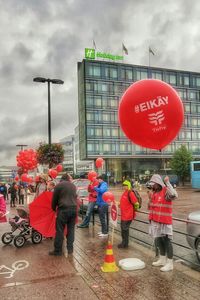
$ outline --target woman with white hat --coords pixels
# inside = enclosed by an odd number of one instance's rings
[[[160,256],[157,261],[152,263],[153,266],[163,266],[160,270],[164,272],[168,271],[173,270],[173,249],[172,245],[171,240],[173,236],[172,219],[172,200],[178,197],[176,190],[172,186],[169,181],[169,177],[167,175],[163,181],[160,175],[154,174],[150,180],[151,190],[148,190],[149,204],[148,202],[149,212],[149,217],[150,223],[149,232],[156,241],[157,246],[159,250]]]

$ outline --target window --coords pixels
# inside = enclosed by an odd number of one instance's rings
[[[181,99],[187,99],[187,93],[185,89],[177,89],[177,91]]]
[[[111,144],[107,143],[104,143],[103,146],[103,152],[110,152],[111,150]]]
[[[110,120],[110,114],[108,113],[103,112],[102,117],[102,121],[105,122],[109,122]]]
[[[94,100],[92,96],[87,95],[86,98],[86,107],[93,107]]]
[[[191,121],[191,125],[194,126],[198,126],[198,119],[196,118],[192,118]]]
[[[166,82],[173,85],[177,85],[177,78],[175,73],[166,73]]]
[[[93,88],[93,83],[91,82],[86,82],[86,91],[92,91],[94,87]]]
[[[162,73],[163,72],[156,71],[152,71],[152,78],[162,80],[162,76],[163,78]]]
[[[94,128],[88,127],[87,128],[87,136],[89,137],[93,137],[95,134]]]
[[[114,108],[118,108],[118,101],[115,99],[110,98],[109,100],[108,98],[108,101],[110,105],[110,107],[114,109]]]
[[[198,96],[197,91],[193,90],[189,90],[189,98],[190,100],[194,100],[197,99],[197,94]]]
[[[118,72],[117,68],[113,67],[106,67],[105,70],[105,75],[107,78],[116,79],[118,78]]]
[[[101,108],[102,104],[101,99],[101,97],[95,97],[94,100],[94,106],[100,108]]]
[[[129,80],[133,80],[133,74],[132,69],[126,69],[126,79]]]
[[[190,113],[190,103],[185,103],[184,108],[186,113]]]
[[[180,74],[180,85],[187,86],[189,86],[189,75],[184,74]]]
[[[193,76],[192,79],[192,85],[195,87],[200,87],[200,77],[196,76]]]
[[[100,77],[101,75],[101,71],[100,66],[92,64],[93,65],[89,65],[88,68],[88,72],[86,71],[89,76]]]
[[[111,136],[111,132],[110,128],[103,128],[103,136],[106,137],[110,137]]]
[[[121,71],[121,79],[126,80],[133,81],[133,72],[131,68],[126,68],[128,69],[122,68]]]
[[[200,137],[200,131],[196,130],[192,130],[192,139],[198,139],[199,141]]]
[[[118,128],[111,128],[111,136],[116,137],[118,137]]]
[[[92,112],[87,112],[86,116],[86,120],[89,121],[93,121],[94,120],[94,116]]]
[[[108,92],[108,87],[107,83],[101,82],[95,82],[94,85],[94,91],[99,92],[97,93]]]
[[[199,149],[200,151],[199,147],[199,143],[189,143],[189,150],[193,152],[194,153],[199,153]]]
[[[191,135],[192,137],[191,132],[190,130],[184,130],[180,132],[179,135],[179,139],[182,140],[191,140]]]
[[[102,137],[102,128],[95,128],[95,136],[98,137]]]
[[[191,113],[196,113],[197,111],[197,106],[195,104],[191,103]]]
[[[136,70],[136,80],[139,80],[148,78],[148,74],[147,70]]]

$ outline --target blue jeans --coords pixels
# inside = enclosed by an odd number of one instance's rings
[[[99,208],[99,216],[101,224],[102,229],[102,233],[105,234],[109,233],[108,232],[107,216],[108,210],[108,205],[104,205],[100,207]]]
[[[90,221],[94,208],[96,204],[96,202],[90,202],[89,201],[87,210],[86,215],[82,223],[80,224],[83,225],[89,225]]]

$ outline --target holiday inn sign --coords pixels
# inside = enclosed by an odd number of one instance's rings
[[[89,48],[85,48],[85,58],[88,59],[93,59],[100,58],[113,60],[113,61],[118,60],[122,60],[125,58],[121,55],[122,56],[101,52],[96,52],[95,49]]]

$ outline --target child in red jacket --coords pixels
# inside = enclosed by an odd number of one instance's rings
[[[128,248],[129,238],[129,228],[133,219],[135,219],[135,211],[139,208],[139,204],[137,199],[133,192],[131,190],[131,183],[127,180],[126,179],[123,183],[124,191],[121,197],[119,206],[121,211],[121,231],[122,241],[118,246],[118,248]]]

